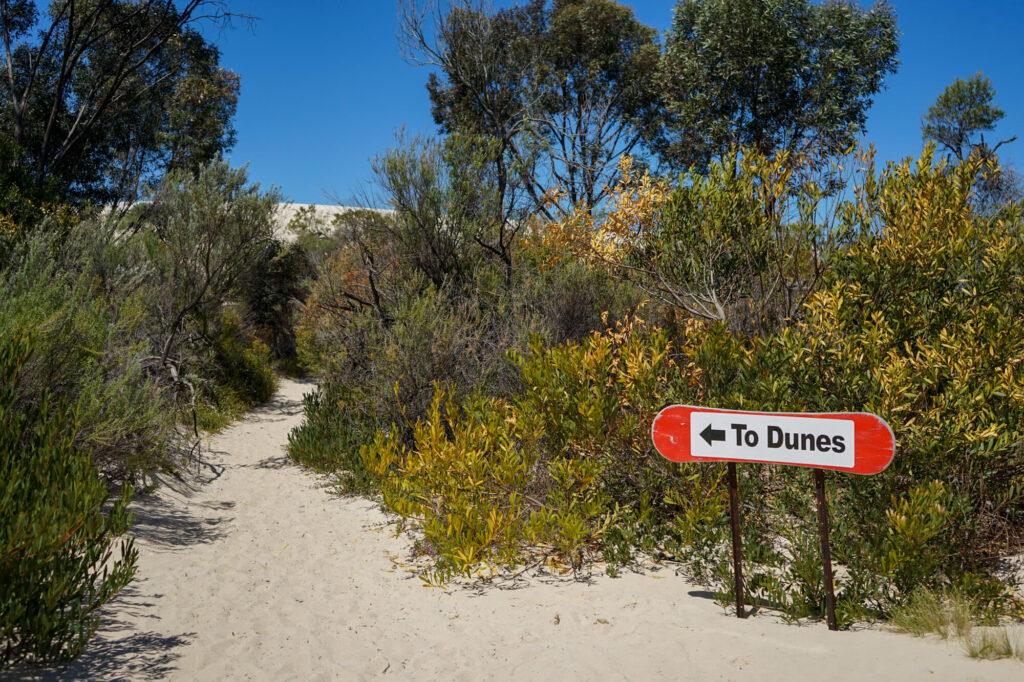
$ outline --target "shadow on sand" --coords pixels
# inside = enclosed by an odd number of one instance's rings
[[[286,397],[279,392],[272,397],[268,402],[264,403],[250,411],[243,419],[244,422],[252,422],[269,423],[285,421],[302,414],[304,407],[303,399],[291,399]],[[291,380],[306,387],[305,394],[314,391],[316,387],[316,381],[305,379],[307,380]]]
[[[193,632],[168,635],[158,632],[161,594],[148,594],[143,591],[146,581],[137,579],[100,610],[101,628],[76,660],[64,666],[48,667],[23,666],[0,674],[2,680],[154,680],[164,678],[175,671],[181,652],[197,635]],[[235,507],[235,501],[200,501],[196,495],[203,487],[219,479],[227,468],[208,455],[228,454],[206,450],[179,475],[155,475],[149,483],[157,492],[136,494],[131,505],[135,518],[131,535],[149,544],[148,551],[178,551],[194,545],[216,542],[229,534],[234,517],[224,514]],[[274,422],[291,418],[302,413],[304,401],[288,399],[278,393],[274,398],[249,413],[244,421]],[[286,455],[264,459],[256,464],[256,468],[279,469],[292,465]],[[303,381],[311,392],[315,387],[315,381]],[[152,623],[152,629],[138,626],[139,621]]]
[[[224,469],[210,465],[208,473],[198,478],[167,477],[159,481],[160,494],[137,494],[130,508],[135,515],[132,531],[132,536],[150,543],[158,550],[171,550],[192,545],[211,543],[224,537],[230,529],[229,525],[233,518],[222,513],[235,507],[234,501],[200,502],[191,499],[201,486],[219,477]],[[174,492],[173,497],[168,496],[167,492]],[[182,499],[186,501],[185,505],[180,504]]]
[[[181,656],[179,649],[190,644],[195,632],[169,636],[153,631],[142,631],[123,618],[127,615],[159,620],[154,613],[152,597],[139,594],[137,583],[133,583],[100,611],[102,630],[94,636],[77,659],[65,666],[47,667],[22,666],[0,675],[5,680],[43,681],[70,680],[154,680],[164,678],[175,670],[174,662]]]

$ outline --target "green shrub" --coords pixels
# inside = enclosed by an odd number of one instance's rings
[[[249,338],[242,330],[240,317],[232,309],[226,309],[217,320],[218,332],[203,355],[199,355],[195,372],[199,377],[196,406],[198,423],[201,428],[211,431],[219,430],[251,408],[270,400],[277,388],[277,378],[273,370],[270,350],[261,340]]]
[[[253,327],[256,335],[268,345],[274,357],[298,369],[297,348],[295,334],[295,309],[306,296],[304,280],[312,274],[309,258],[306,249],[297,243],[285,244],[274,238],[262,250],[241,279],[241,292],[245,307],[246,322]]]
[[[269,348],[259,340],[253,341],[249,347],[245,347],[236,339],[222,335],[214,343],[213,348],[217,369],[213,379],[230,389],[249,407],[268,401],[276,391],[277,381],[271,366],[271,358]]]
[[[463,407],[453,403],[453,395],[437,390],[426,415],[413,426],[413,447],[405,448],[396,430],[376,434],[372,443],[362,447],[360,453],[367,467],[380,481],[385,504],[401,516],[419,521],[431,553],[436,556],[435,572],[441,580],[455,573],[467,573],[481,562],[500,567],[518,560],[520,547],[541,537],[540,524],[532,512],[537,508],[525,499],[530,474],[536,455],[531,425],[519,422],[512,407],[494,399],[471,397]]]
[[[134,574],[137,556],[130,539],[118,542],[116,538],[129,530],[130,516],[126,510],[132,489],[127,486],[106,514],[102,510],[109,493],[86,454],[75,448],[75,416],[64,404],[52,402],[44,393],[41,405],[19,410],[16,397],[20,374],[29,356],[29,343],[6,337],[0,344],[0,663],[8,665],[27,659],[43,664],[75,657],[99,625],[95,611],[127,584]]]
[[[128,478],[155,468],[172,465],[176,458],[176,409],[172,397],[144,370],[143,361],[153,352],[145,339],[149,316],[144,293],[135,283],[117,281],[117,274],[97,263],[83,245],[103,241],[98,226],[80,223],[61,240],[41,230],[22,243],[6,269],[0,272],[0,336],[14,338],[34,334],[36,350],[23,366],[17,396],[18,406],[27,409],[41,407],[45,394],[49,400],[65,400],[77,412],[76,447],[89,455],[107,477]],[[108,270],[106,283],[96,272]]]
[[[250,264],[248,257],[258,255],[270,235],[274,197],[245,184],[245,174],[214,163],[197,178],[170,177],[153,204],[140,205],[122,215],[91,216],[69,224],[42,223],[18,241],[0,274],[0,334],[12,337],[36,332],[36,351],[25,366],[17,403],[23,407],[40,406],[42,394],[67,401],[77,412],[76,446],[89,454],[107,478],[137,479],[156,469],[177,467],[193,450],[192,416],[193,388],[199,420],[204,427],[216,429],[273,394],[275,382],[267,349],[236,314],[225,313],[231,301],[240,298],[237,285]]]
[[[366,467],[359,453],[360,446],[372,440],[374,431],[379,428],[376,421],[364,413],[368,400],[358,392],[342,393],[343,388],[335,385],[326,389],[317,389],[304,396],[304,421],[288,435],[288,454],[294,461],[318,471],[335,474],[339,491],[346,494],[355,493],[368,495],[376,491],[377,479]]]

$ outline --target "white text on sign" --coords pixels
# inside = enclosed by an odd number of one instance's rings
[[[694,411],[691,416],[690,429],[690,448],[693,457],[722,458],[806,465],[851,468],[854,464],[854,421],[844,419],[829,419],[750,414],[699,412]]]

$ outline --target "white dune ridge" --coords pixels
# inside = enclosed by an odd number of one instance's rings
[[[293,203],[278,203],[274,217],[275,229],[275,236],[285,241],[293,241],[298,235],[293,231],[288,229],[289,224],[302,212],[306,213],[307,217],[313,224],[309,226],[324,233],[329,233],[335,225],[336,218],[355,211],[370,211],[384,215],[392,215],[394,211],[387,209],[366,208],[333,204],[315,204]]]

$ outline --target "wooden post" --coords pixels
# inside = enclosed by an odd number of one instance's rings
[[[727,462],[727,479],[729,495],[734,573],[734,586],[736,597],[736,616],[741,619],[746,617],[743,595],[742,548],[742,541],[740,533],[740,525],[738,499],[738,480],[735,462]]]
[[[817,512],[826,598],[826,611],[828,628],[833,631],[838,630],[835,608],[835,599],[832,566],[830,552],[828,507],[825,492],[825,482],[824,471],[816,467],[813,471],[816,490],[817,504]]]

